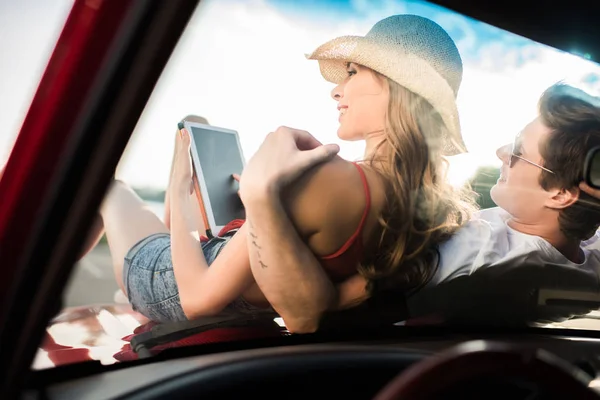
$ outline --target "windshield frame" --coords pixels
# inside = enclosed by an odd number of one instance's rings
[[[32,362],[49,320],[56,314],[61,302],[47,300],[61,298],[78,252],[99,206],[116,165],[161,73],[198,2],[193,0],[177,2],[146,1],[94,2],[76,0],[55,47],[7,164],[0,186],[4,199],[0,221],[0,238],[11,237],[11,248],[2,251],[3,265],[12,265],[12,269],[5,271],[1,292],[2,312],[1,341],[12,345],[0,348],[0,364],[6,373],[0,378],[0,391],[9,398],[16,396],[29,374]],[[23,216],[28,216],[31,223],[26,225]]]

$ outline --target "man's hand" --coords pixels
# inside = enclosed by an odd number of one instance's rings
[[[579,185],[580,189],[593,197],[600,200],[600,189],[594,189],[584,182],[581,182]]]
[[[278,196],[282,188],[294,181],[307,170],[316,165],[331,159],[339,152],[339,147],[334,144],[323,145],[308,132],[281,126],[275,132],[269,133],[263,143],[244,169],[240,182],[240,197],[244,203],[251,201],[256,198],[263,200],[265,196]]]

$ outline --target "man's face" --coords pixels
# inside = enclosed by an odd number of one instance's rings
[[[503,163],[501,169],[501,175],[496,184],[491,188],[490,194],[494,202],[512,215],[516,219],[524,223],[532,223],[536,222],[549,211],[545,206],[552,195],[543,189],[539,183],[542,170],[538,167],[511,155],[512,144],[507,144],[497,150],[496,154]],[[539,151],[540,145],[549,137],[550,129],[543,125],[539,117],[528,124],[515,139],[514,154],[539,165],[543,165],[543,160]],[[508,167],[512,156],[512,167]]]

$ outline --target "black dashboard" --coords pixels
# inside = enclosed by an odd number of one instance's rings
[[[431,337],[389,340],[289,345],[174,358],[147,362],[141,365],[122,366],[117,369],[49,385],[29,392],[30,398],[59,399],[135,399],[144,400],[168,398],[232,398],[247,397],[299,399],[304,398],[344,398],[371,399],[396,376],[411,366],[458,344],[477,339],[506,343],[517,349],[542,349],[566,361],[586,379],[589,387],[595,389],[596,383],[597,359],[600,355],[600,339],[564,336],[536,335],[495,336],[491,335],[453,335],[440,339]],[[496,379],[474,380],[466,387],[457,387],[453,396],[464,398],[522,398],[532,399],[553,398],[551,393],[547,393],[532,383],[517,379]]]

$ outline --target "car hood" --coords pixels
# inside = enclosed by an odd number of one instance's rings
[[[66,308],[48,324],[45,336],[38,350],[32,366],[35,371],[59,366],[96,360],[106,365],[118,362],[138,359],[137,353],[132,350],[130,343],[132,337],[150,331],[159,324],[134,311],[130,304],[103,304],[99,305]],[[197,331],[193,333],[194,327],[181,328],[179,332],[175,329],[173,337],[166,333],[162,343],[152,347],[151,352],[155,354],[169,348],[204,345],[210,343],[245,340],[254,338],[279,337],[286,331],[271,318],[270,323],[266,324],[269,319],[261,319],[249,318],[253,322],[247,326],[249,316],[240,316],[240,320],[235,319],[231,320],[229,315],[223,322],[226,324],[219,326],[218,317],[211,317],[196,326]],[[241,327],[236,323],[242,323]]]
[[[124,349],[129,345],[129,337],[135,333],[136,329],[150,322],[147,318],[132,309],[130,304],[99,304],[88,306],[66,308],[50,322],[32,365],[32,369],[43,369],[68,364],[97,360],[105,364],[111,364],[117,362],[115,355]]]

